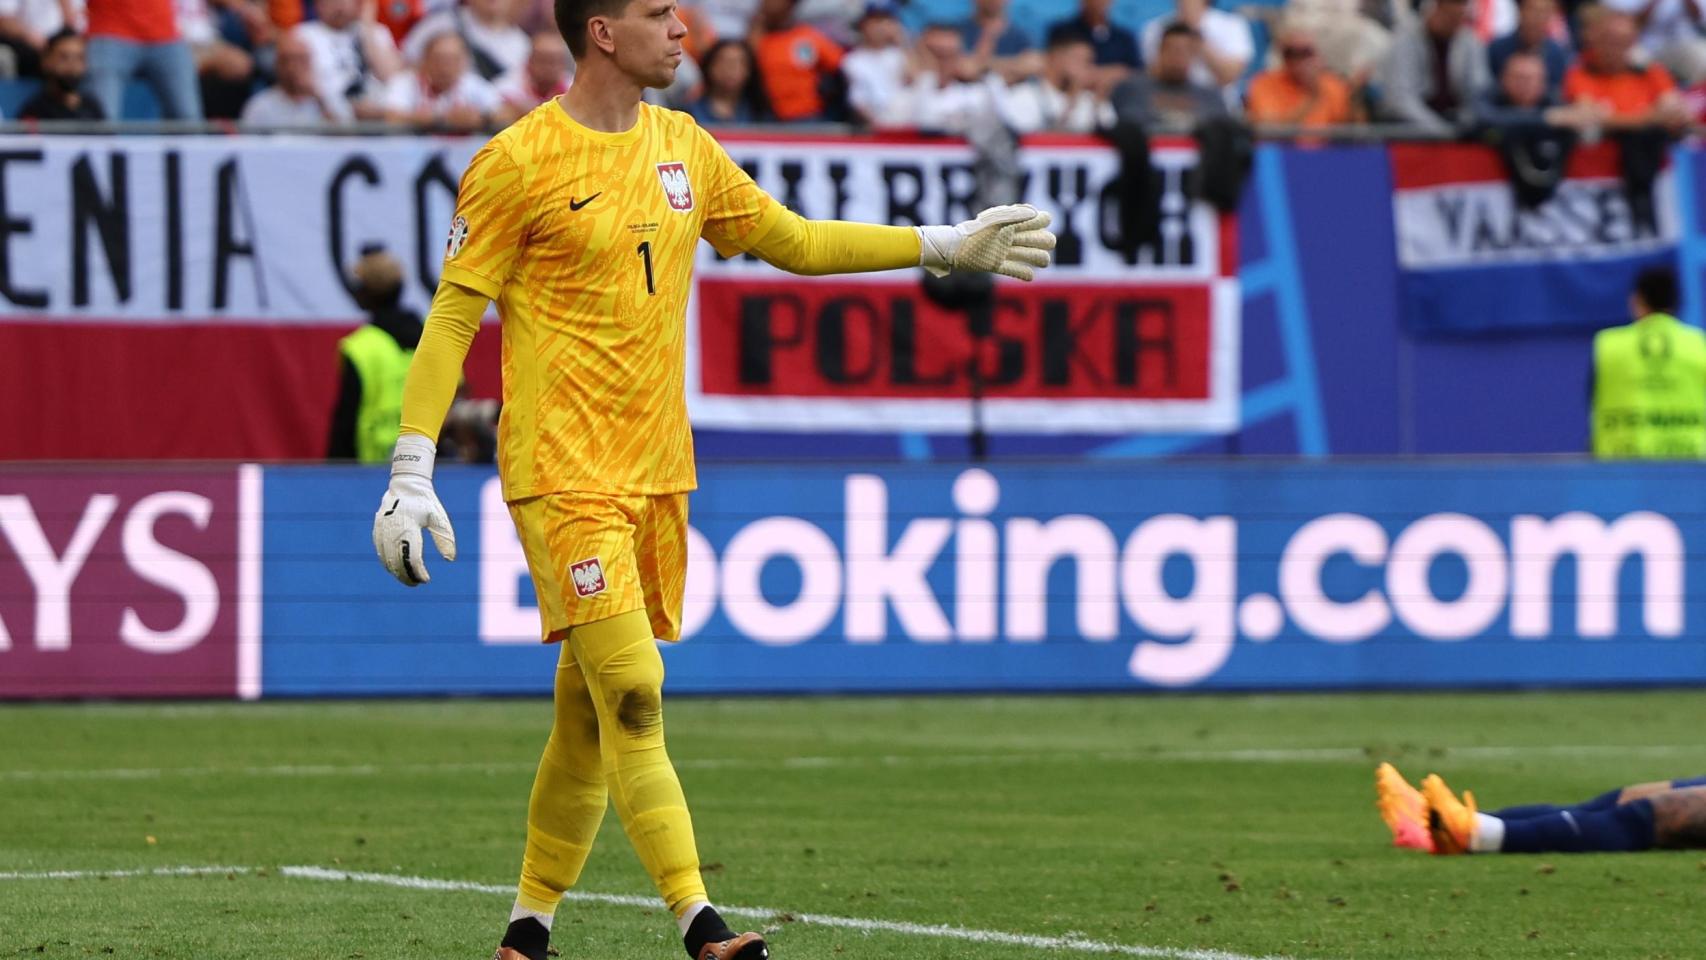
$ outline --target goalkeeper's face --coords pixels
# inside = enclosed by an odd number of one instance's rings
[[[675,0],[629,0],[621,15],[609,22],[616,64],[621,71],[643,87],[664,88],[672,84],[678,67],[684,56],[682,42],[689,32],[678,14],[678,6]]]

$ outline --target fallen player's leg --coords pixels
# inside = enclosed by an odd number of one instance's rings
[[[1706,848],[1706,777],[1638,784],[1610,791],[1579,804],[1564,806],[1544,804],[1509,807],[1488,813],[1478,810],[1473,794],[1466,791],[1460,799],[1437,774],[1427,777],[1418,792],[1389,764],[1382,764],[1376,775],[1378,807],[1397,845],[1446,855],[1471,853],[1634,852],[1655,848],[1680,849]],[[1418,819],[1427,832],[1425,844],[1414,841]],[[1414,800],[1418,795],[1422,803],[1419,818]]]

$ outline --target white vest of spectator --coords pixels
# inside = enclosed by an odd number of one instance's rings
[[[464,72],[453,87],[444,92],[433,92],[418,71],[409,71],[394,78],[387,86],[383,96],[383,104],[388,111],[410,114],[423,110],[440,119],[456,107],[469,107],[483,114],[491,114],[501,105],[501,98],[494,86],[471,71]]]
[[[360,45],[362,25],[359,20],[340,30],[333,30],[320,21],[305,21],[294,28],[294,32],[301,38],[311,52],[317,87],[328,102],[334,99],[353,101],[374,92],[370,69]],[[389,30],[375,22],[366,26],[372,43],[395,51],[395,45]]]

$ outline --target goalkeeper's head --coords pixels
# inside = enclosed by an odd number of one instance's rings
[[[673,83],[677,69],[685,55],[682,44],[689,31],[678,14],[677,0],[555,0],[554,9],[557,25],[575,60],[577,83],[598,77],[607,68],[641,88],[664,88]]]
[[[395,307],[400,301],[402,291],[403,269],[396,257],[382,249],[367,249],[357,261],[351,271],[353,293],[359,307],[368,312]]]

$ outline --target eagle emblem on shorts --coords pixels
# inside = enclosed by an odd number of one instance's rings
[[[687,212],[693,210],[694,202],[691,186],[684,162],[676,162],[658,163],[656,168],[665,194],[671,208],[678,212]]]
[[[594,557],[571,565],[570,574],[578,597],[586,598],[606,591],[607,585],[599,557]]]

